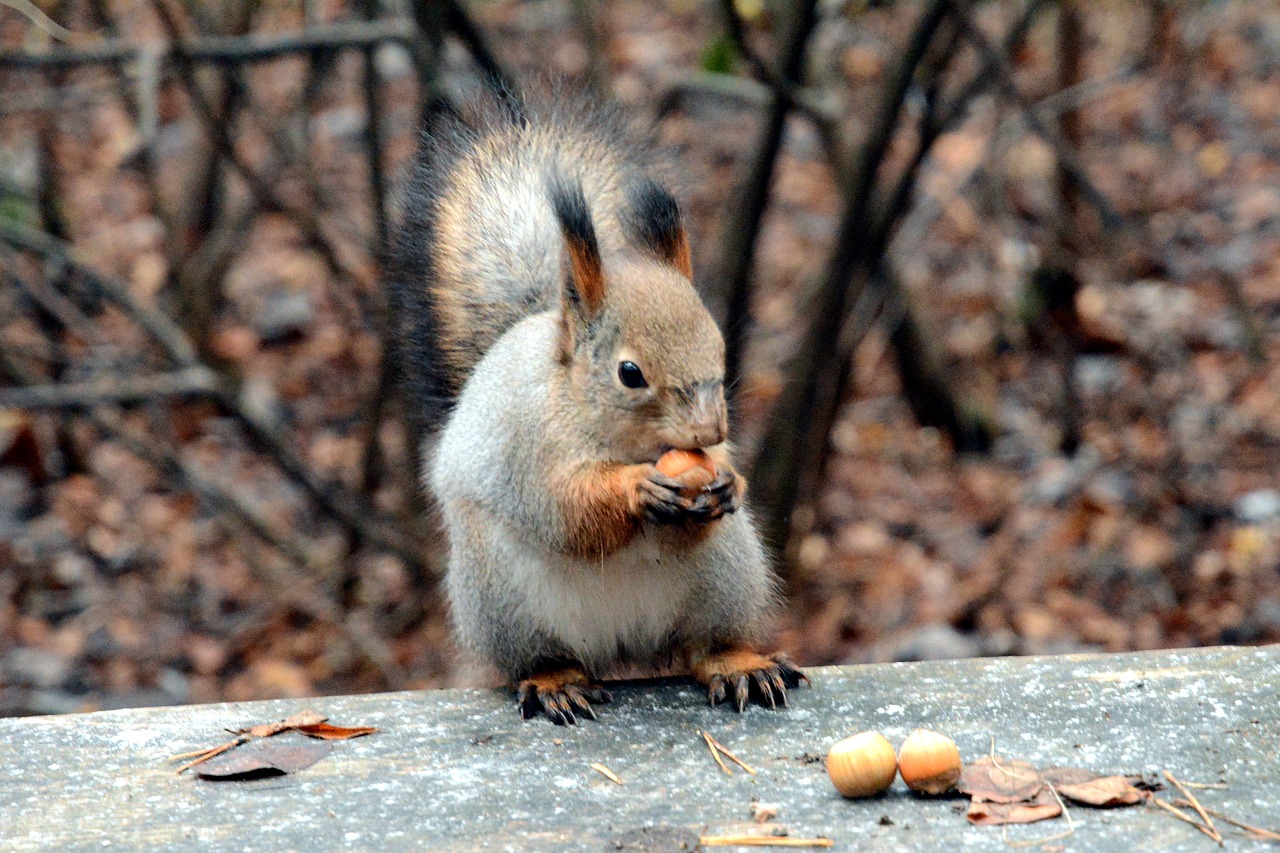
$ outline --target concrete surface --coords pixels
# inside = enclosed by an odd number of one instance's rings
[[[1171,772],[1185,780],[1226,786],[1197,791],[1204,804],[1255,825],[1280,828],[1280,647],[1210,649],[1134,654],[918,663],[812,669],[813,687],[793,692],[791,709],[775,713],[756,707],[741,715],[707,706],[703,691],[688,681],[642,682],[614,686],[614,702],[574,729],[518,719],[512,695],[498,691],[438,691],[119,711],[64,716],[0,720],[0,850],[133,848],[424,850],[535,850],[678,849],[701,834],[733,834],[753,829],[748,812],[753,799],[778,804],[778,820],[794,836],[827,836],[842,850],[1001,850],[1066,830],[1061,820],[1003,830],[968,826],[962,798],[920,800],[898,781],[886,796],[847,802],[834,793],[819,759],[834,740],[863,729],[878,729],[895,743],[921,725],[951,734],[968,761],[988,752],[994,736],[1000,753],[1042,765],[1072,765],[1105,772]],[[252,782],[210,782],[176,774],[166,756],[217,744],[233,729],[278,719],[308,707],[329,715],[335,725],[378,725],[380,734],[336,744],[331,755],[295,775]],[[1035,848],[1093,851],[1210,850],[1213,842],[1163,812],[1144,806],[1109,811],[1073,807],[1074,835]],[[756,769],[726,776],[713,762],[698,732],[704,729]],[[1236,834],[1227,836],[1228,850],[1274,849]],[[600,761],[625,781],[621,787],[588,767]]]

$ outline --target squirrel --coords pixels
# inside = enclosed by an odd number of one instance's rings
[[[788,703],[788,690],[809,679],[782,654],[762,651],[761,643],[781,597],[760,536],[743,502],[745,481],[732,467],[725,395],[723,337],[693,286],[690,249],[679,206],[666,187],[654,145],[638,141],[616,108],[562,93],[544,102],[511,94],[429,113],[405,196],[405,217],[392,246],[389,294],[400,363],[418,414],[437,439],[424,475],[441,511],[450,551],[445,583],[456,640],[509,678],[524,718],[543,713],[558,724],[573,724],[610,698],[597,680],[620,669],[682,664],[706,687],[712,706],[730,699],[739,712],[752,700],[772,708]],[[658,472],[655,461],[672,449],[705,450],[717,474],[700,489]]]

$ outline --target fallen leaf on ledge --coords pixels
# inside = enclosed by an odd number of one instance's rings
[[[210,759],[197,772],[199,778],[214,781],[246,781],[290,774],[310,766],[328,755],[333,749],[332,743],[324,742],[304,741],[284,742],[260,740],[233,751]]]

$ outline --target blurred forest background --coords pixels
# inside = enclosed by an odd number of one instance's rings
[[[1272,2],[1175,0],[526,0],[6,0],[0,4],[0,715],[460,684],[436,580],[444,559],[417,477],[413,426],[388,365],[380,265],[424,104],[494,84],[563,75],[617,99],[656,134],[681,173],[700,287],[727,331],[742,459],[790,591],[779,639],[804,664],[1280,641],[1280,8]]]

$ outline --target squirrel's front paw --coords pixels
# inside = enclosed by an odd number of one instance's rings
[[[744,490],[742,481],[732,468],[722,467],[714,481],[703,489],[694,502],[695,509],[702,511],[706,514],[702,520],[715,520],[726,514],[735,512],[740,508],[742,495]]]
[[[518,687],[518,707],[524,719],[529,719],[541,712],[558,725],[572,725],[577,723],[575,712],[594,720],[596,716],[591,704],[608,703],[612,696],[598,685],[592,683],[580,669],[567,668],[562,670],[539,673],[521,681]]]
[[[809,682],[808,677],[781,653],[767,655],[761,654],[746,646],[737,646],[694,660],[693,673],[696,679],[707,686],[710,703],[715,705],[728,699],[731,691],[734,705],[739,712],[744,710],[749,700],[753,698],[761,704],[767,704],[771,709],[788,704],[788,690]]]
[[[707,510],[705,506],[695,510],[694,505],[701,498],[701,494],[688,495],[684,486],[679,480],[660,473],[655,466],[649,466],[648,476],[638,482],[639,503],[645,518],[658,524],[676,524],[685,522],[707,514]]]
[[[640,484],[641,502],[645,517],[651,521],[664,524],[703,523],[713,521],[740,508],[742,490],[741,480],[732,469],[723,468],[713,482],[702,488],[691,488],[680,480],[662,474],[655,469]]]

